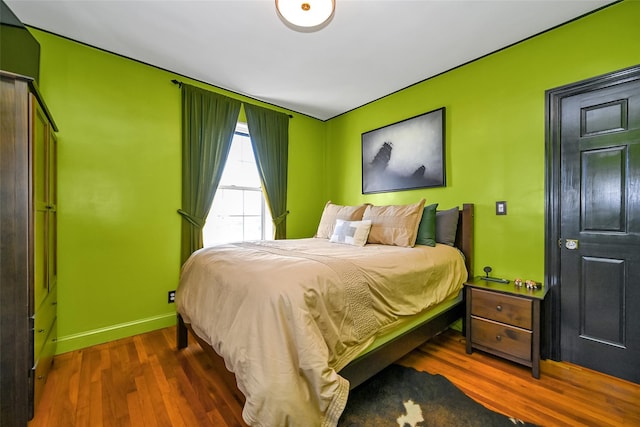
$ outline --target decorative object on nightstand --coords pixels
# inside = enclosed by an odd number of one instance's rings
[[[491,266],[486,266],[482,269],[484,270],[486,275],[483,277],[481,277],[481,280],[491,281],[501,283],[509,283],[510,281],[506,279],[494,277],[490,277],[489,274],[492,270]]]
[[[469,355],[476,349],[531,367],[533,378],[539,378],[541,310],[541,304],[546,296],[547,288],[534,281],[529,280],[515,279],[513,284],[493,282],[478,277],[465,282],[466,312],[466,350]]]

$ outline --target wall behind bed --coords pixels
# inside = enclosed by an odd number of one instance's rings
[[[179,260],[180,216],[176,213],[181,201],[181,90],[169,81],[175,78],[189,82],[186,78],[44,32],[30,29],[41,45],[41,91],[59,127],[59,306],[58,311],[59,353],[175,324],[175,308],[167,303],[167,292],[177,287],[180,265]],[[290,168],[288,232],[293,237],[309,237],[316,230],[307,218],[322,210],[325,201],[323,169],[325,123],[296,113],[290,124]],[[241,96],[191,81],[191,83],[244,100]]]
[[[468,202],[475,202],[475,271],[481,273],[484,265],[493,265],[495,275],[509,278],[520,277],[544,280],[545,90],[634,65],[640,63],[640,1],[625,1],[393,94],[329,121],[327,132],[327,168],[332,167],[333,173],[327,175],[329,192],[337,203],[354,204],[364,202],[379,204],[412,203],[423,197],[429,202],[438,202],[442,209]],[[446,157],[447,187],[368,195],[361,195],[361,133],[445,106],[446,108]],[[508,201],[508,215],[495,216],[495,201]]]

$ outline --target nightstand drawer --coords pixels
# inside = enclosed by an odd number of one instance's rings
[[[500,293],[481,290],[476,289],[472,289],[471,311],[471,315],[493,320],[526,329],[532,329],[532,300],[508,295]]]
[[[531,356],[532,332],[498,323],[472,317],[471,322],[472,334],[471,338],[474,345],[480,345],[492,350],[498,351],[525,360],[531,360]]]

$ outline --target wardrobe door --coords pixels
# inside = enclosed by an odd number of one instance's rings
[[[47,118],[36,99],[31,94],[32,120],[32,193],[34,210],[33,215],[33,251],[34,273],[32,315],[38,311],[47,296],[49,288],[47,276],[48,267],[47,262],[47,237],[45,231],[47,227],[47,199],[48,187],[47,177],[48,167],[47,150],[49,135],[49,127]]]
[[[53,359],[56,346],[57,291],[56,286],[57,269],[56,256],[57,235],[56,184],[56,164],[57,158],[55,134],[49,120],[36,99],[32,96],[33,156],[33,194],[34,216],[33,226],[34,250],[33,257],[34,263],[33,306],[34,310],[32,314],[34,321],[32,390],[32,412],[36,408],[41,397]]]
[[[54,288],[57,283],[57,138],[50,125],[47,152],[47,163],[48,167],[47,176],[47,187],[48,191],[47,198],[47,252],[46,256],[48,265],[47,272],[48,287],[50,291]]]
[[[30,302],[29,285],[31,273],[29,236],[30,237],[31,200],[29,191],[31,179],[29,164],[29,125],[28,82],[0,72],[0,113],[1,119],[0,152],[0,188],[2,195],[0,206],[0,399],[0,426],[26,426],[29,410],[29,372],[32,359],[31,334],[32,325],[29,312]]]
[[[0,206],[0,426],[24,427],[32,416],[47,377],[56,348],[57,311],[56,266],[57,226],[56,127],[30,78],[0,71],[0,130],[0,190],[2,195]]]

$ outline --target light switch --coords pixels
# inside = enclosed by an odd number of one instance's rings
[[[505,201],[497,201],[496,204],[496,215],[506,215],[507,213],[507,202]]]

